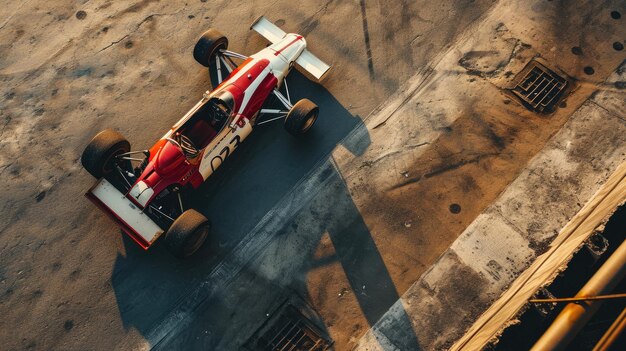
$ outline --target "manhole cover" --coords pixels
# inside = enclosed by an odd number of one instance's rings
[[[323,333],[293,305],[288,304],[281,309],[276,317],[270,319],[267,325],[260,329],[248,344],[248,349],[268,351],[327,351],[332,343],[322,335]]]
[[[524,106],[530,110],[541,113],[549,113],[553,112],[554,108],[563,96],[565,91],[568,86],[568,81],[540,63],[532,59],[526,66],[516,77],[517,84],[511,91],[521,102]]]

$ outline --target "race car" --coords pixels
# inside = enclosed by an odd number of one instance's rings
[[[212,91],[206,91],[199,102],[188,112],[159,140],[149,149],[131,152],[130,143],[119,133],[110,129],[98,133],[85,148],[81,158],[82,166],[98,180],[85,195],[105,212],[138,244],[147,251],[160,236],[175,257],[188,257],[199,249],[210,232],[210,222],[203,214],[185,206],[181,192],[200,187],[250,134],[256,125],[283,119],[286,131],[297,136],[310,130],[318,117],[319,107],[306,98],[292,104],[285,78],[295,65],[320,82],[331,67],[307,50],[307,42],[302,35],[284,32],[264,17],[260,17],[250,27],[272,43],[266,48],[249,57],[228,50],[228,39],[215,29],[210,29],[201,36],[194,47],[193,56],[198,63],[215,71],[219,85]],[[275,97],[284,108],[263,108],[271,94]]]

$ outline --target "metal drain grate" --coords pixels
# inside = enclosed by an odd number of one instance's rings
[[[316,327],[309,321],[293,306],[289,305],[283,311],[281,315],[265,332],[257,341],[255,349],[259,350],[276,351],[323,351],[329,348],[330,342],[321,336]]]
[[[518,74],[517,84],[512,90],[513,94],[520,99],[523,104],[529,109],[541,113],[551,113],[561,98],[568,85],[568,81],[540,63],[533,60]]]

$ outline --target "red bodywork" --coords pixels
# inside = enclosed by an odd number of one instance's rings
[[[173,185],[184,186],[189,184],[194,188],[199,187],[204,180],[198,170],[199,164],[190,162],[179,148],[165,139],[160,139],[150,150],[149,162],[142,173],[133,186],[142,181],[154,192],[148,203],[162,191]],[[254,90],[250,92],[250,86],[258,76],[262,74],[269,64],[267,59],[254,60],[249,58],[238,67],[214,90],[213,95],[225,91],[233,95],[234,101],[233,111],[235,119],[245,118],[251,119],[260,109],[277,84],[277,78],[269,73]],[[187,126],[183,125],[181,129],[185,129],[185,133],[213,133],[217,135],[217,131],[205,130],[200,125]],[[236,113],[239,109],[246,93],[252,93],[242,113]],[[134,197],[127,194],[128,198],[138,206],[143,207]],[[205,150],[201,148],[200,160]]]
[[[157,208],[159,206],[171,207],[164,205],[170,195],[159,197],[167,189],[174,186],[180,188],[189,186],[197,189],[252,130],[255,118],[270,94],[278,87],[306,46],[305,39],[301,35],[287,34],[283,39],[249,58],[231,72],[228,76],[214,91],[207,95],[190,111],[161,139],[150,148],[147,161],[141,173],[125,194],[126,199],[119,197],[119,189],[115,189],[110,183],[104,181],[102,188],[97,184],[87,194],[88,198],[113,218],[130,237],[146,250],[162,234],[165,224],[158,224],[153,217],[147,215],[162,212],[158,215],[172,218]],[[93,190],[102,190],[97,197]],[[159,196],[154,206],[149,205]],[[127,205],[133,209],[128,213]],[[135,215],[127,215],[134,210]]]

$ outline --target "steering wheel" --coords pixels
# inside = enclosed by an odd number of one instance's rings
[[[192,158],[196,157],[198,155],[198,151],[193,142],[186,136],[182,134],[178,133],[174,135],[174,139],[168,138],[166,139],[172,142],[176,145],[180,147],[180,148],[187,157]]]
[[[197,156],[198,152],[197,148],[195,146],[191,140],[186,136],[182,134],[179,134],[179,143],[184,153],[188,156],[192,158]]]

